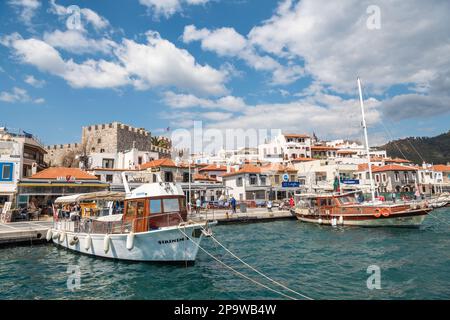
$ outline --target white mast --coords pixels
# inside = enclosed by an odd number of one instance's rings
[[[375,201],[375,191],[372,173],[371,162],[369,148],[368,138],[367,131],[367,127],[365,119],[364,106],[362,93],[361,84],[360,78],[358,76],[357,80],[359,92],[360,101],[362,116],[362,124],[364,132],[365,140],[366,150],[368,161],[368,167],[370,183],[370,189],[371,193],[372,201]]]

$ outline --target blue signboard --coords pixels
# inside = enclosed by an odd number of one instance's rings
[[[285,188],[297,188],[301,185],[300,184],[299,182],[288,181],[286,182],[282,182],[282,187]]]
[[[341,179],[341,183],[345,184],[356,185],[354,184],[359,184],[359,180],[357,179]]]

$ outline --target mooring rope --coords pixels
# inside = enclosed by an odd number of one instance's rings
[[[297,300],[297,299],[293,297],[281,292],[266,285],[257,281],[257,280],[253,279],[233,268],[211,254],[205,249],[197,243],[190,237],[178,227],[178,230],[185,236],[195,244],[195,245],[209,256],[219,263],[237,274],[242,277],[262,287],[280,295],[290,299],[293,300]]]
[[[313,300],[313,299],[305,295],[291,289],[279,282],[271,278],[265,274],[256,269],[252,266],[250,265],[235,254],[232,252],[222,244],[212,235],[210,237],[220,246],[226,251],[243,264],[252,270],[265,278],[271,282],[281,287],[286,290],[298,295],[304,298],[309,300]]]

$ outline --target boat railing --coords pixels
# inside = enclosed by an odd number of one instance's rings
[[[179,212],[167,212],[169,213],[153,214],[147,217],[143,217],[130,219],[124,219],[117,221],[105,221],[89,218],[84,218],[77,220],[73,220],[66,218],[55,221],[55,228],[61,230],[78,233],[101,234],[120,234],[134,232],[142,232],[160,229],[161,228],[179,225],[181,223],[185,221]]]

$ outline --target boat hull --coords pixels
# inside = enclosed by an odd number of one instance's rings
[[[296,212],[296,216],[298,220],[305,222],[327,225],[335,225],[369,227],[403,227],[416,228],[420,226],[426,217],[430,209],[421,209],[417,210],[414,210],[392,214],[387,217],[383,216],[377,217],[370,215],[322,215],[320,216],[308,214],[304,214],[301,212]]]
[[[53,242],[58,245],[71,250],[85,254],[106,258],[134,261],[163,262],[194,262],[198,253],[199,245],[203,237],[202,228],[205,225],[196,224],[178,228],[178,226],[163,228],[156,230],[134,234],[133,247],[127,250],[127,240],[128,234],[108,234],[109,240],[108,250],[105,250],[105,234],[90,234],[91,241],[88,250],[86,245],[88,234],[65,231],[65,236],[62,236],[62,230],[52,229],[52,235],[58,233],[60,237],[52,237]],[[74,236],[78,238],[77,242],[73,243]]]

